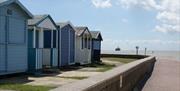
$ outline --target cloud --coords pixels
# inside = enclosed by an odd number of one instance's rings
[[[124,18],[121,20],[123,23],[128,23],[128,20]]]
[[[157,19],[158,24],[155,26],[154,31],[165,32],[163,33],[172,32],[179,32],[180,34],[180,1],[178,0],[119,0],[120,5],[124,8],[129,9],[129,8],[138,7],[143,8],[147,10],[156,10],[157,12],[156,21]]]
[[[97,8],[107,8],[112,7],[111,0],[91,0],[92,4]]]

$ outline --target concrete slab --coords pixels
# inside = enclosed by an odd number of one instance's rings
[[[166,59],[158,58],[156,63],[155,66],[154,70],[151,77],[149,79],[142,90],[143,91],[180,91],[180,62],[169,59]]]
[[[86,71],[88,72],[80,71],[69,71],[67,72],[63,72],[63,73],[58,75],[59,77],[63,76],[61,77],[88,77],[100,74],[101,73],[103,72],[90,72]]]
[[[36,77],[29,77],[29,80],[34,80],[31,82],[25,84],[31,85],[35,85],[36,87],[36,85],[51,86],[55,87],[65,85],[63,84],[67,84],[77,81],[76,79],[66,79],[58,77],[38,77],[40,78]]]

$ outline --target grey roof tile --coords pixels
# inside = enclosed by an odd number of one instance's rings
[[[76,35],[80,36],[85,30],[86,29],[88,28],[86,27],[81,27],[83,26],[79,27],[75,27],[75,29]]]
[[[41,21],[49,15],[44,14],[46,15],[36,15],[32,18],[34,19],[29,19],[28,21],[28,25],[35,25]]]
[[[90,31],[93,39],[94,37],[96,39],[97,38],[99,33],[101,32],[98,31]]]
[[[61,28],[69,24],[68,22],[58,22],[60,23],[56,23],[56,25],[60,26]]]
[[[100,31],[90,31],[92,38],[95,39],[102,40],[102,37]],[[100,38],[98,37],[100,34]]]

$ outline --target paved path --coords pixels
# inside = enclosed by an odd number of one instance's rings
[[[180,62],[166,59],[157,59],[157,61],[153,72],[152,75],[147,82],[142,90],[143,91],[180,91]]]

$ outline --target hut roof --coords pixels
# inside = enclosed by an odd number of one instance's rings
[[[42,21],[47,17],[49,16],[45,14],[46,15],[34,15],[33,19],[29,19],[28,21],[28,25],[35,25]]]
[[[32,18],[33,16],[21,3],[17,0],[0,0],[0,7],[6,5],[8,5],[14,3],[18,5],[26,14],[29,18]]]
[[[77,26],[79,27],[75,27],[76,35],[80,36],[87,30],[88,31],[90,36],[91,36],[91,34],[88,28],[89,27],[81,26]]]
[[[73,24],[69,21],[65,22],[61,22],[55,24],[58,26],[60,26],[60,28],[62,28],[68,25],[70,25],[74,30],[75,32],[75,28]]]
[[[102,36],[100,32],[101,31],[90,31],[91,34],[93,39],[100,40],[102,41],[103,39],[102,40]]]

